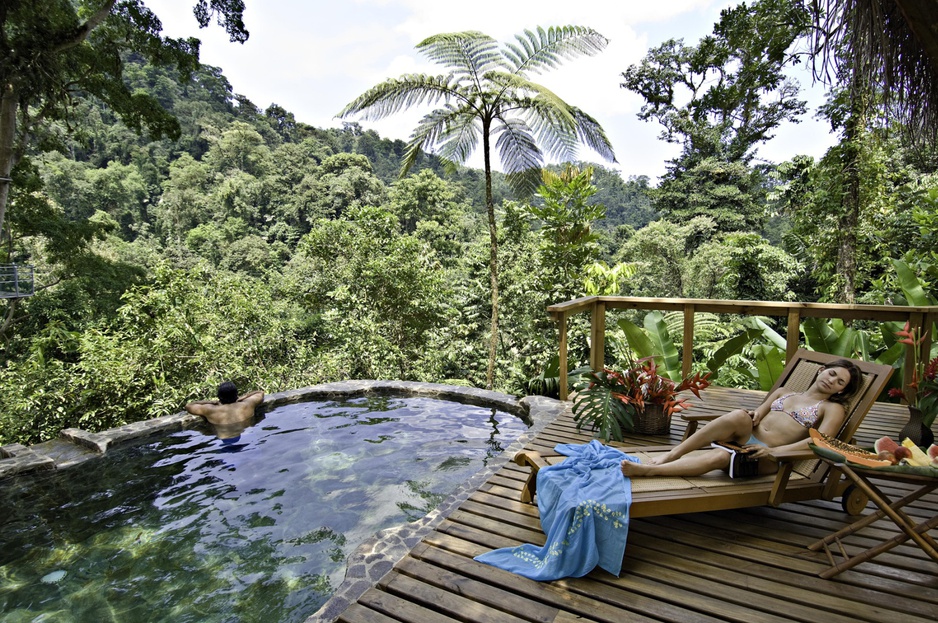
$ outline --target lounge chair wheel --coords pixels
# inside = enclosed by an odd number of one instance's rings
[[[854,485],[850,485],[845,490],[841,498],[841,504],[844,511],[851,516],[857,516],[864,510],[870,498],[860,489]]]

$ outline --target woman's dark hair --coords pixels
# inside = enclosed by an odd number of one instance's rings
[[[238,392],[234,383],[230,381],[227,381],[219,385],[217,393],[220,404],[228,404],[235,403],[238,399]]]
[[[823,370],[840,367],[846,369],[850,375],[850,379],[844,389],[837,393],[830,396],[829,400],[834,403],[843,404],[847,403],[850,399],[860,388],[862,381],[862,374],[860,370],[854,362],[848,359],[839,359],[823,365],[819,370],[818,375]],[[817,375],[814,376],[816,381]]]

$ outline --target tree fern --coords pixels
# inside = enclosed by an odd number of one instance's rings
[[[564,26],[525,32],[501,46],[489,36],[477,31],[446,33],[431,36],[418,44],[417,49],[428,59],[443,66],[449,73],[444,76],[409,74],[382,82],[353,100],[339,114],[340,118],[360,113],[365,119],[380,119],[415,106],[444,104],[422,118],[412,134],[401,166],[401,176],[406,175],[422,151],[435,153],[450,162],[465,162],[482,140],[484,150],[486,181],[486,212],[491,239],[490,274],[492,305],[487,385],[492,388],[498,340],[498,289],[497,226],[491,187],[491,138],[496,137],[495,147],[512,189],[520,195],[531,194],[538,185],[544,157],[540,142],[551,157],[576,160],[576,146],[580,141],[608,160],[615,161],[612,147],[598,122],[545,87],[530,81],[526,75],[558,67],[563,60],[582,55],[593,55],[604,49],[609,40],[592,29],[578,26]]]

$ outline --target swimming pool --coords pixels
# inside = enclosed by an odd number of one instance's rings
[[[31,475],[0,487],[0,612],[5,622],[32,621],[42,612],[44,621],[302,621],[324,603],[344,576],[346,557],[376,531],[422,517],[528,428],[517,416],[489,408],[421,397],[377,396],[282,405],[244,432],[236,443],[226,443],[203,430],[187,430],[114,451],[82,469]]]

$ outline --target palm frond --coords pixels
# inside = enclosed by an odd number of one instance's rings
[[[477,31],[463,31],[465,32],[444,33],[432,36],[419,43],[416,48],[430,60],[448,67],[457,74],[474,79],[497,67],[505,67],[505,62],[497,42],[489,36]]]
[[[574,116],[570,112],[570,107],[560,100],[559,105],[550,99],[538,96],[532,99],[519,101],[518,108],[526,122],[532,129],[547,154],[560,161],[576,161],[577,147],[577,134]]]
[[[540,171],[543,164],[543,155],[529,127],[521,119],[498,116],[499,124],[494,127],[493,132],[497,137],[495,144],[501,162],[506,174],[506,182],[518,196],[524,197],[532,194],[537,188],[541,181]]]
[[[580,109],[570,105],[548,88],[519,76],[493,72],[486,75],[487,79],[514,91],[529,94],[524,96],[515,95],[514,99],[506,104],[502,111],[521,110],[525,120],[533,130],[539,141],[544,142],[544,151],[554,158],[564,161],[577,160],[577,142],[581,141],[606,160],[616,162],[615,154],[608,138],[598,122]]]
[[[432,76],[424,74],[407,74],[395,79],[389,79],[371,88],[351,102],[337,115],[341,118],[358,113],[364,113],[364,119],[371,120],[380,119],[414,106],[425,104],[432,105],[439,101],[454,97],[465,100],[467,96],[452,76]]]
[[[400,176],[404,177],[411,169],[422,151],[430,151],[445,133],[450,118],[458,114],[458,111],[451,106],[447,105],[442,108],[432,111],[423,117],[413,131],[407,146],[407,150],[402,161]]]
[[[534,110],[528,108],[523,116],[532,129],[542,147],[544,152],[554,159],[563,162],[569,162],[576,161],[578,149],[575,128],[548,116],[536,114]]]
[[[506,173],[513,173],[532,168],[540,168],[543,162],[543,155],[529,127],[521,119],[498,117],[500,123],[493,128],[493,133],[497,136],[495,145]]]
[[[443,158],[462,163],[466,161],[477,147],[482,132],[481,125],[476,115],[468,111],[464,111],[460,114],[453,115],[450,120],[449,125],[441,135],[440,140],[441,148],[438,155]]]
[[[576,121],[577,133],[581,141],[606,160],[612,162],[617,162],[611,143],[600,124],[592,117],[578,108],[573,107],[571,111]]]
[[[400,175],[405,176],[415,163],[421,151],[432,152],[436,146],[443,145],[440,156],[448,160],[465,161],[476,146],[481,129],[477,125],[477,118],[474,111],[467,107],[457,107],[447,104],[442,107],[430,112],[422,118],[412,133],[403,160]]]
[[[609,40],[591,28],[578,26],[562,26],[545,29],[538,27],[535,31],[525,30],[523,35],[516,35],[517,43],[506,43],[502,52],[513,66],[515,72],[521,74],[528,71],[537,73],[558,67],[564,59],[569,59],[581,55],[591,56],[603,50]]]

